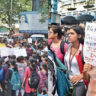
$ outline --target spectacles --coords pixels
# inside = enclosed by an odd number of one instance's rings
[[[49,31],[48,30],[48,34],[54,33]]]

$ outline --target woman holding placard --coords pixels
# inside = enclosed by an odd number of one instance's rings
[[[85,82],[84,84],[83,79],[83,60],[81,59],[81,55],[83,47],[84,39],[84,30],[79,26],[73,26],[73,28],[72,26],[68,32],[69,34],[68,38],[70,43],[69,45],[68,45],[64,60],[64,62],[68,69],[68,73],[70,82],[71,82],[74,89],[73,90],[73,96],[86,96]]]

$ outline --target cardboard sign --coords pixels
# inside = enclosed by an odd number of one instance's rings
[[[20,48],[15,48],[14,50],[14,54],[17,56],[15,57],[24,56],[24,57],[27,56],[27,53],[25,48],[19,49]]]
[[[93,65],[94,66],[96,66],[96,24],[94,23],[86,23],[85,34],[84,48],[84,61]]]
[[[20,52],[21,56],[22,56],[26,57],[27,55],[26,49],[24,48],[19,50],[21,51]]]
[[[28,38],[28,43],[32,43],[32,38]]]
[[[4,48],[0,48],[1,57],[8,56],[9,56],[8,49],[7,47],[2,47]]]

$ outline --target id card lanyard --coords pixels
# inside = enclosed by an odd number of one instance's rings
[[[69,68],[70,72],[71,70],[72,61],[78,50],[78,48],[76,51],[76,53],[75,51],[73,55],[71,55],[72,53],[72,47],[71,47],[69,59]]]

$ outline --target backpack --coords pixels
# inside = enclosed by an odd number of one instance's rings
[[[48,66],[51,68],[48,68],[49,70],[52,70],[51,73],[54,76],[55,80],[54,80],[55,82],[52,83],[55,84],[55,87],[53,91],[53,93],[55,93],[56,89],[59,96],[66,96],[68,93],[69,92],[70,83],[69,80],[67,79],[67,75],[66,75],[67,72],[65,73],[64,71],[67,71],[64,65],[62,64],[62,66],[61,66],[61,63],[60,60],[58,58],[56,58],[56,62],[53,62],[55,60],[51,57],[52,56],[52,52],[50,56],[47,57],[49,58]],[[52,67],[50,67],[50,66],[54,65],[53,63],[55,63],[56,66],[56,75],[54,74],[54,69],[51,69]],[[55,57],[56,57],[56,56]],[[65,69],[64,69],[65,68]],[[54,95],[54,94],[53,95]]]
[[[0,80],[1,82],[4,78],[4,69],[5,68],[1,67],[0,72]]]
[[[66,40],[62,40],[60,44],[60,49],[62,54],[65,54],[64,47],[64,43],[65,45]],[[52,42],[48,45],[51,46]]]
[[[28,80],[28,85],[29,83],[30,88],[34,88],[34,89],[38,88],[39,83],[40,79],[40,78],[36,70],[33,69],[33,71],[31,67],[29,67],[29,68],[31,72],[30,76]]]
[[[12,73],[11,80],[9,82],[11,86],[12,91],[13,90],[17,90],[20,89],[21,85],[21,82],[19,74],[16,70],[15,72],[14,69],[10,68],[8,69],[12,71]]]

